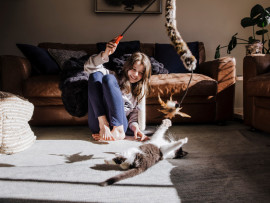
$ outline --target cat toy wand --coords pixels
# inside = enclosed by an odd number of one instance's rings
[[[119,42],[123,37],[123,36],[126,32],[135,22],[141,15],[143,15],[146,11],[156,0],[152,0],[146,8],[140,13],[139,14],[127,27],[122,33],[123,34],[119,35],[115,41],[116,44],[120,43]]]

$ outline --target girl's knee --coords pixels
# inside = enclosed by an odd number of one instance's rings
[[[105,75],[102,79],[103,86],[104,85],[109,86],[113,85],[118,84],[116,79],[114,75],[110,74]]]
[[[89,76],[89,82],[93,82],[100,81],[101,82],[103,77],[103,73],[98,71],[97,72],[91,73]]]

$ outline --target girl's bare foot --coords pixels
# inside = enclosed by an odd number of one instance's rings
[[[100,140],[100,135],[98,134],[92,134],[93,139],[97,141]]]
[[[104,133],[99,134],[97,138],[98,140],[103,141],[110,141],[123,140],[125,137],[125,133],[123,127],[123,125],[119,126],[114,126],[111,132],[108,126],[104,126],[104,131],[105,129]],[[103,130],[102,131],[103,133]]]
[[[101,116],[98,117],[99,123],[99,127],[100,129],[98,137],[96,134],[92,137],[97,141],[113,141],[115,140],[110,131],[110,129],[109,124],[105,115]]]
[[[110,130],[109,126],[104,125],[100,130],[100,135],[99,133],[100,139],[98,140],[103,141],[115,141],[115,139]]]
[[[110,129],[109,124],[106,117],[107,116],[100,116],[98,117],[100,130],[99,134],[92,134],[92,137],[97,141],[109,141],[122,140],[125,138],[125,134],[124,130],[123,125],[119,126],[114,126],[111,132]]]
[[[123,125],[119,126],[114,126],[111,132],[111,133],[115,140],[123,140],[125,138],[125,134],[124,130]]]

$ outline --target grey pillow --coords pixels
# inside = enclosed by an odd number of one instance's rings
[[[69,50],[53,49],[48,49],[49,54],[53,57],[61,69],[62,69],[63,64],[68,60],[71,58],[79,58],[87,54],[85,51],[77,51]]]

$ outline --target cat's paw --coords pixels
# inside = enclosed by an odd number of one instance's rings
[[[166,119],[162,120],[162,126],[167,127],[173,126],[172,125],[172,123],[170,119]]]
[[[182,140],[182,141],[185,145],[188,141],[188,138],[187,137],[183,139]]]

